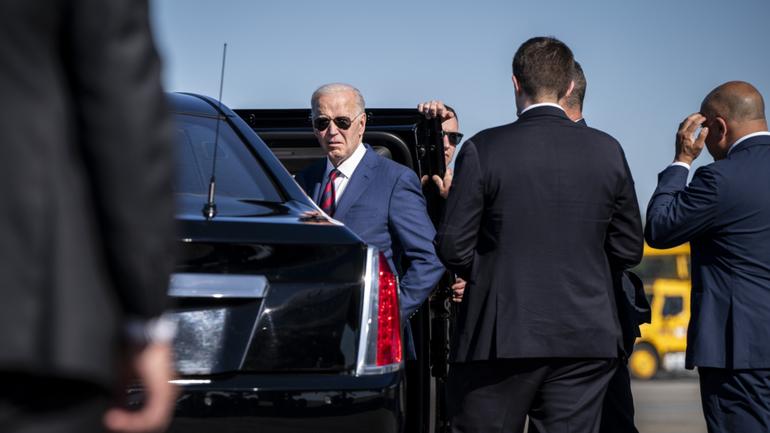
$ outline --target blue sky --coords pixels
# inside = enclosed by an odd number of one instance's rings
[[[459,112],[461,130],[469,136],[485,128],[516,120],[511,74],[511,58],[519,45],[532,36],[553,35],[569,45],[584,68],[588,82],[584,113],[590,125],[610,133],[623,145],[635,180],[640,203],[643,210],[655,188],[657,173],[673,160],[673,138],[680,120],[698,109],[702,98],[714,87],[730,79],[752,82],[766,98],[770,98],[770,0],[714,1],[710,0],[492,1],[360,1],[156,0],[151,3],[156,40],[165,62],[164,81],[168,91],[190,91],[217,97],[222,44],[229,43],[223,102],[232,108],[307,108],[312,91],[323,83],[338,81],[351,83],[361,90],[369,108],[414,107],[422,100],[443,99]],[[704,151],[695,166],[710,163],[712,158]]]

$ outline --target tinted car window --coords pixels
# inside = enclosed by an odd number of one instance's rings
[[[677,270],[676,256],[670,255],[664,255],[662,256],[645,256],[640,264],[635,268],[631,270],[638,275],[646,285],[652,284],[655,279],[661,278],[678,279],[679,277]]]
[[[280,195],[260,164],[241,139],[226,122],[219,122],[219,139],[216,152],[216,195],[226,196],[263,201],[278,202],[282,201]],[[204,195],[208,193],[208,185],[212,169],[214,153],[214,139],[217,126],[215,118],[182,114],[177,114],[175,118],[176,122],[175,140],[177,145],[176,170],[177,177],[174,187],[176,193],[199,194]]]
[[[680,314],[683,310],[683,297],[665,297],[663,309],[662,314],[664,316],[674,316]]]

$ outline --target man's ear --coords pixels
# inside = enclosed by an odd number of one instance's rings
[[[364,112],[360,117],[359,122],[360,120],[361,124],[359,142],[363,142],[363,137],[365,130],[367,118],[368,117],[366,112]]]
[[[726,143],[727,139],[728,127],[726,121],[721,117],[717,116],[714,120],[713,124],[717,129],[716,133],[718,134],[719,139],[719,143]]]
[[[575,81],[573,80],[571,80],[568,88],[567,91],[561,99],[560,97],[560,101],[563,100],[567,99],[570,96],[574,89],[575,85]]]
[[[514,86],[515,91],[517,94],[521,92],[520,84],[519,83],[515,75],[512,75],[512,82]]]

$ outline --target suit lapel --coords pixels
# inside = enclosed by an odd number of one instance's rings
[[[333,217],[338,220],[343,220],[345,215],[350,208],[367,188],[374,177],[374,169],[379,163],[375,154],[371,149],[367,147],[365,155],[355,170],[345,189],[343,194],[338,203]]]

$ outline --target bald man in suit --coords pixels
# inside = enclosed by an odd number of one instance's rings
[[[732,81],[718,86],[705,97],[698,112],[690,115],[681,123],[676,137],[674,162],[659,174],[658,185],[648,206],[645,239],[654,248],[669,248],[690,241],[692,259],[691,316],[687,335],[686,368],[698,367],[703,409],[709,433],[736,432],[747,433],[770,432],[770,344],[770,274],[770,138],[762,94],[748,82]],[[688,186],[687,179],[692,164],[705,146],[715,162],[698,168]]]

